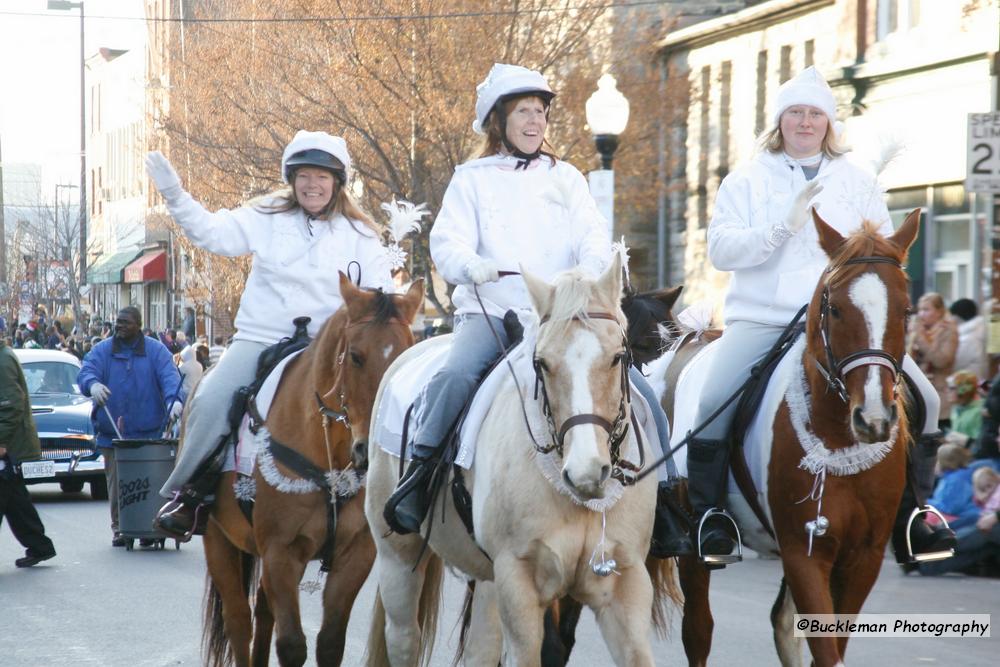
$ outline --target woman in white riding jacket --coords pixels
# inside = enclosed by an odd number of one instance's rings
[[[544,150],[548,114],[554,94],[542,74],[516,65],[496,64],[477,88],[476,119],[472,128],[486,138],[478,157],[457,167],[430,235],[430,250],[438,271],[454,286],[455,336],[446,365],[434,375],[415,406],[411,445],[412,461],[384,510],[386,521],[397,533],[417,532],[429,508],[427,481],[447,432],[473,390],[478,378],[500,354],[486,317],[506,347],[512,341],[503,324],[507,311],[526,312],[531,308],[527,291],[520,276],[500,277],[500,271],[517,271],[519,266],[547,280],[575,266],[596,278],[609,264],[611,253],[607,223],[600,214],[581,172]],[[478,286],[486,316],[474,295],[473,285]]]
[[[883,194],[873,174],[849,160],[838,146],[834,127],[836,103],[829,85],[812,66],[780,87],[770,129],[761,136],[759,153],[725,178],[720,186],[707,236],[709,258],[716,269],[733,272],[724,307],[725,332],[719,341],[711,372],[712,379],[699,398],[696,424],[702,424],[746,380],[752,367],[761,360],[802,306],[809,302],[828,259],[818,243],[818,236],[809,211],[814,205],[828,223],[844,236],[858,229],[865,220],[881,223],[880,232],[889,235],[893,230]],[[727,478],[727,452],[724,443],[736,408],[736,401],[688,443],[689,494],[696,521],[716,506]],[[927,411],[922,433],[936,433],[940,399],[911,358],[904,357],[902,368],[923,396]],[[736,545],[723,521],[706,522],[701,539],[702,556],[726,556]]]
[[[166,158],[159,152],[149,153],[146,163],[148,172],[173,218],[193,243],[211,252],[230,257],[253,254],[253,262],[235,320],[236,331],[232,345],[200,383],[188,408],[183,444],[175,469],[159,493],[172,500],[157,515],[157,525],[169,534],[186,540],[197,527],[206,496],[214,493],[215,480],[212,468],[213,454],[230,429],[227,417],[234,391],[253,382],[259,356],[267,348],[293,333],[293,320],[301,315],[311,318],[307,330],[312,337],[343,302],[340,294],[338,270],[348,274],[351,262],[360,265],[361,286],[392,290],[391,263],[380,240],[378,226],[351,198],[345,186],[349,178],[351,162],[344,139],[321,132],[299,131],[283,152],[280,175],[291,188],[234,210],[208,211],[182,188],[180,179]]]

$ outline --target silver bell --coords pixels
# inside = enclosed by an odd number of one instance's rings
[[[595,574],[602,577],[607,577],[614,573],[617,565],[615,559],[611,559],[592,564],[592,568]]]
[[[815,532],[816,536],[822,536],[826,533],[829,526],[829,521],[826,516],[818,515],[815,524]]]

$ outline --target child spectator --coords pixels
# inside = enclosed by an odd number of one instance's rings
[[[947,385],[952,403],[950,417],[952,429],[946,437],[946,441],[966,447],[971,442],[975,441],[981,431],[983,416],[983,401],[978,394],[978,379],[976,375],[968,371],[959,371],[950,376],[947,381]]]

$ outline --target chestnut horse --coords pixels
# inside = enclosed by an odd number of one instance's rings
[[[325,478],[338,498],[332,564],[323,592],[323,622],[317,638],[316,657],[318,665],[339,665],[343,657],[346,630],[352,605],[374,562],[375,548],[363,513],[363,490],[357,487],[367,465],[367,441],[371,411],[380,378],[395,358],[414,343],[410,326],[423,298],[423,280],[416,280],[404,296],[357,288],[341,272],[340,290],[345,304],[326,321],[310,345],[287,365],[265,422],[270,444],[280,443],[300,454]],[[276,650],[281,665],[303,665],[308,655],[299,615],[299,584],[309,561],[322,557],[327,537],[332,497],[315,482],[301,477],[301,471],[284,466],[276,454],[267,471],[262,472],[260,455],[253,479],[257,490],[250,523],[240,509],[234,489],[235,472],[223,474],[204,538],[207,567],[204,647],[207,665],[264,665],[268,663],[272,630],[276,624]],[[256,591],[255,628],[251,626],[250,592]],[[331,409],[339,410],[346,420],[330,419]],[[275,489],[275,474],[285,482]],[[259,581],[255,572],[258,558],[261,564]]]
[[[769,393],[778,382],[770,412],[758,414],[773,433],[770,452],[762,446],[747,466],[766,471],[757,483],[758,497],[771,523],[772,540],[738,492],[729,494],[730,506],[748,546],[759,551],[779,551],[785,576],[771,616],[776,650],[783,665],[801,665],[801,638],[793,637],[793,614],[858,614],[879,573],[905,482],[907,427],[898,387],[909,311],[908,278],[901,267],[919,228],[919,211],[912,212],[894,235],[882,238],[870,222],[845,239],[813,212],[820,245],[831,260],[808,306],[805,335],[791,349],[769,384]],[[682,635],[690,665],[706,665],[714,626],[709,605],[709,571],[694,557],[679,558],[681,585],[685,595]],[[814,664],[823,667],[842,664],[848,636],[807,637]],[[686,386],[683,375],[674,395],[682,396]]]

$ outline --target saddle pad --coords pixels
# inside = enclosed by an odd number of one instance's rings
[[[257,454],[257,437],[250,429],[250,418],[248,414],[244,414],[240,425],[234,457],[231,444],[227,445],[227,451],[224,459],[223,472],[235,470],[240,473],[246,475],[252,474]],[[300,355],[303,350],[296,351],[280,361],[266,378],[254,400],[258,413],[265,422],[271,404],[275,396],[284,371],[290,361]]]
[[[418,345],[427,347],[422,353],[411,358],[393,375],[392,380],[385,388],[375,418],[374,432],[382,449],[395,456],[399,457],[402,441],[403,422],[407,410],[434,374],[446,361],[452,338],[451,334],[428,340]],[[465,469],[471,468],[475,457],[475,446],[480,429],[497,394],[512,378],[508,364],[503,362],[496,366],[482,382],[474,396],[460,433],[460,445],[455,463]],[[508,352],[508,359],[513,367],[523,396],[528,404],[532,404],[535,373],[531,362],[534,345],[534,331],[526,328],[524,340]],[[643,434],[647,448],[646,457],[656,458],[659,454],[656,427],[648,406],[639,392],[632,388],[632,407]],[[547,432],[536,423],[532,423],[532,430],[536,438],[548,438]],[[540,411],[535,409],[528,412],[532,422],[537,422],[535,413]],[[410,433],[412,438],[415,417],[411,414]]]

